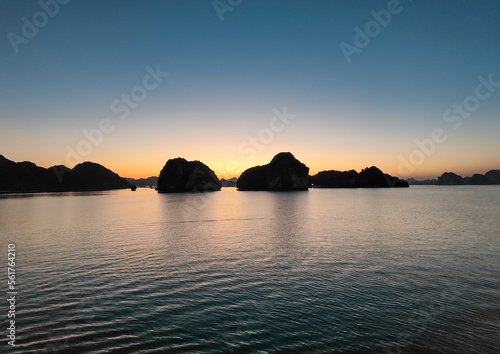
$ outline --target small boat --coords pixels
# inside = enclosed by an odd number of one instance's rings
[[[131,191],[135,191],[137,188],[137,186],[133,185],[131,187]]]

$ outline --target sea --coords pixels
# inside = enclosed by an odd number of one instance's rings
[[[412,186],[398,189],[313,189],[297,192],[241,192],[229,187],[213,193],[160,194],[151,189],[72,193],[0,194],[0,282],[1,306],[0,352],[5,353],[500,353],[500,186]]]

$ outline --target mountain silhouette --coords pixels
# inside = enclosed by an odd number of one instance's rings
[[[227,179],[221,179],[221,186],[224,187],[235,187],[237,182],[237,178],[236,177],[232,177],[232,178],[225,180]]]
[[[138,187],[156,187],[158,184],[158,177],[152,176],[152,177],[136,179],[130,178],[126,178],[129,183]]]
[[[409,184],[410,185],[436,185],[438,179],[415,180],[417,179],[412,178],[408,178],[407,181]]]
[[[439,185],[495,185],[500,184],[500,170],[490,170],[483,175],[481,174],[475,174],[471,177],[463,177],[452,172],[446,172],[441,175],[438,179],[436,184]]]
[[[409,187],[408,182],[384,173],[377,167],[373,166],[362,170],[359,174],[356,170],[340,171],[332,170],[319,172],[318,174],[309,177],[309,186],[317,188],[372,188],[395,187]]]
[[[167,161],[167,162],[161,171],[158,180],[158,192],[163,193],[197,192],[219,191],[221,187],[221,183],[213,171],[206,165],[199,161],[188,161],[183,158],[175,158]]]
[[[261,166],[255,166],[244,171],[238,179],[236,185],[238,189],[242,191],[261,190],[284,191],[301,190],[307,190],[308,186],[307,180],[309,168],[298,160],[289,152],[281,152],[274,157],[269,164]]]
[[[64,166],[54,166],[46,169],[38,166],[31,162],[13,162],[0,155],[0,191],[5,192],[44,192],[59,191],[93,191],[131,188],[132,186],[127,180],[101,165],[90,162],[86,162],[76,165],[72,170]]]

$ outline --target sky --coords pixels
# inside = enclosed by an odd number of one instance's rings
[[[220,0],[136,1],[50,0],[30,1],[0,0],[0,154],[14,161],[31,161],[42,167],[63,164],[70,167],[84,161],[98,162],[125,177],[139,178],[157,175],[168,159],[178,157],[205,162],[221,178],[236,177],[248,167],[268,163],[277,152],[290,151],[314,173],[324,170],[357,170],[374,165],[388,173],[405,178],[434,178],[449,170],[465,176],[500,168],[500,0],[456,1],[262,0]]]

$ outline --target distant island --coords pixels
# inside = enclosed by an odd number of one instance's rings
[[[306,190],[310,188],[376,188],[407,187],[411,185],[500,185],[500,170],[491,170],[483,174],[475,174],[470,177],[463,177],[452,172],[445,172],[436,179],[418,180],[411,178],[404,180],[384,173],[375,166],[364,169],[358,173],[354,170],[344,171],[329,170],[320,172],[312,176],[308,174],[309,168],[297,159],[289,152],[280,152],[267,165],[250,167],[237,178],[219,179],[208,166],[199,161],[188,161],[182,158],[169,159],[158,176],[138,179],[124,178],[103,166],[92,162],[85,162],[77,165],[72,169],[65,166],[40,167],[31,162],[14,162],[0,155],[0,192],[44,192],[91,191],[122,189],[133,189],[140,187],[155,188],[161,193],[218,191],[223,187],[236,187],[241,191],[283,191]]]
[[[413,178],[409,178],[405,180],[410,184],[408,185],[436,185],[437,183],[437,179],[432,179],[418,180]]]
[[[223,187],[236,187],[237,181],[238,179],[235,177],[231,177],[233,178],[227,179],[227,180],[223,178],[220,180],[222,188]]]
[[[365,188],[404,187],[409,187],[408,182],[384,173],[377,167],[373,166],[364,169],[359,173],[353,170],[347,171],[338,171],[332,170],[319,172],[318,174],[309,177],[309,186],[315,188]]]
[[[474,174],[470,177],[463,177],[452,172],[446,172],[444,173],[436,179],[426,180],[418,180],[411,178],[407,180],[410,185],[500,185],[500,170],[490,170],[483,175],[481,174]]]
[[[132,188],[133,185],[124,178],[101,165],[90,162],[86,162],[76,165],[72,170],[64,166],[54,166],[46,169],[38,166],[31,162],[13,162],[0,155],[0,192],[45,192],[80,191],[93,191]]]
[[[353,170],[340,172],[333,170],[320,172],[312,177],[308,175],[309,168],[299,161],[290,153],[287,152],[277,154],[268,165],[253,167],[243,172],[236,185],[239,190],[305,190],[309,188],[376,188],[399,187],[409,187],[408,183],[404,180],[385,174],[381,170],[374,166],[364,169],[359,173]]]
[[[158,184],[158,177],[152,176],[152,177],[136,179],[130,178],[126,178],[127,181],[133,185],[138,186],[136,187],[151,188],[156,188]]]

